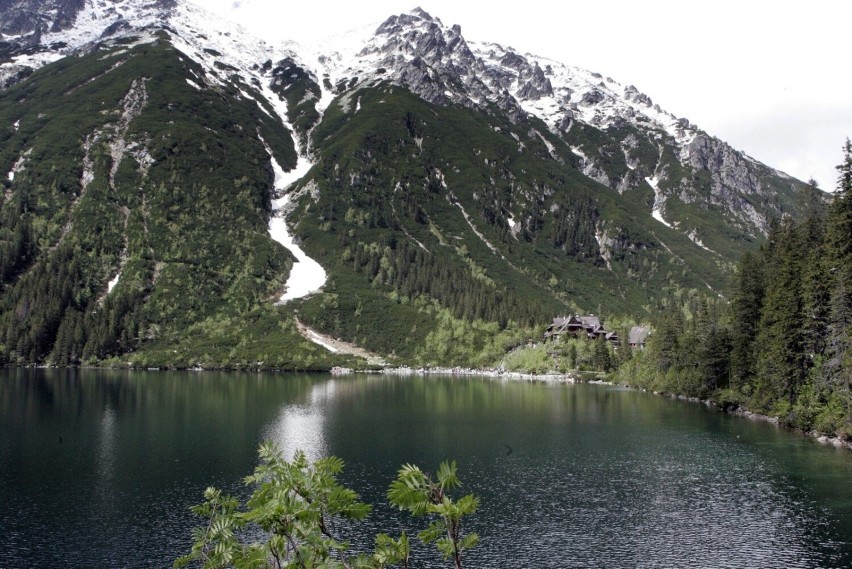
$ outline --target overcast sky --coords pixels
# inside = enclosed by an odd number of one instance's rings
[[[714,0],[710,2],[651,0],[542,1],[526,0],[508,3],[475,3],[461,0],[422,0],[419,5],[446,25],[459,24],[468,40],[491,41],[604,74],[626,85],[631,83],[671,113],[683,117],[755,158],[805,181],[813,176],[824,190],[834,190],[845,137],[852,136],[852,42],[852,2],[845,0],[776,1],[754,0]],[[386,0],[372,1],[192,0],[250,28],[267,39],[303,41],[333,35],[381,21],[391,15],[409,11],[418,5]]]

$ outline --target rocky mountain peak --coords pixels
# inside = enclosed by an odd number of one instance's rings
[[[458,89],[458,84],[469,84],[475,81],[476,58],[462,35],[460,26],[447,27],[437,18],[433,17],[419,7],[410,12],[390,17],[379,26],[359,54],[361,69],[371,75],[378,69],[391,70],[390,75],[430,102],[441,104],[452,102],[469,106],[473,105],[467,89],[463,92]]]
[[[445,27],[438,18],[434,18],[419,7],[411,12],[390,17],[376,29],[373,41],[361,52],[364,54],[381,53],[397,60],[419,58],[432,65],[441,66],[468,64],[473,63],[474,57],[463,37],[459,26]]]
[[[468,42],[458,25],[448,26],[421,8],[391,16],[376,27],[357,31],[340,39],[340,48],[329,49],[325,42],[313,51],[298,49],[290,53],[261,42],[230,22],[222,21],[185,0],[0,0],[0,83],[0,89],[24,78],[34,69],[109,38],[128,35],[151,41],[153,29],[166,28],[176,48],[208,71],[201,84],[220,87],[232,77],[274,93],[273,104],[281,104],[281,93],[286,92],[314,114],[314,122],[335,97],[387,82],[403,86],[430,103],[501,111],[514,124],[531,116],[541,120],[552,134],[565,143],[561,150],[574,155],[583,174],[622,193],[633,189],[654,190],[654,206],[648,211],[663,212],[667,196],[685,203],[705,203],[724,209],[731,203],[733,213],[752,236],[763,232],[768,218],[781,209],[750,208],[749,196],[776,191],[760,182],[764,172],[755,170],[757,163],[721,142],[709,138],[687,120],[668,113],[633,85],[625,86],[608,77],[494,43]],[[279,62],[273,74],[261,64],[268,60]],[[309,147],[308,132],[303,120],[302,142]]]
[[[396,33],[401,29],[412,26],[420,26],[423,22],[441,25],[440,20],[432,17],[429,13],[418,7],[409,12],[397,15],[390,16],[376,31],[377,34],[383,33],[388,34]]]

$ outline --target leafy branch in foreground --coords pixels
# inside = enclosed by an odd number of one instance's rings
[[[259,449],[261,464],[244,481],[255,489],[243,508],[236,499],[210,486],[204,493],[204,502],[191,508],[193,513],[205,520],[204,525],[193,530],[194,542],[190,553],[175,560],[174,567],[183,567],[194,564],[205,569],[320,568],[383,569],[393,566],[410,567],[410,541],[404,532],[398,539],[381,532],[376,536],[373,554],[349,554],[349,544],[337,534],[339,522],[364,520],[371,510],[371,505],[358,501],[357,493],[338,484],[337,477],[343,469],[343,461],[336,457],[326,457],[310,463],[303,452],[297,450],[292,461],[286,461],[274,443],[262,443]],[[388,493],[391,504],[417,515],[431,515],[437,517],[418,536],[426,544],[434,542],[447,559],[452,558],[457,568],[461,567],[461,553],[477,544],[476,533],[461,537],[461,518],[476,511],[479,500],[470,494],[454,502],[445,491],[460,486],[455,463],[441,463],[435,483],[416,466],[406,465],[400,470]]]
[[[447,495],[447,491],[462,486],[457,474],[457,465],[454,461],[442,463],[439,468],[436,481],[421,471],[419,467],[407,464],[400,469],[396,480],[392,483],[388,493],[389,502],[401,510],[407,510],[414,516],[430,515],[436,518],[432,520],[427,528],[419,533],[418,537],[426,544],[434,542],[446,559],[452,559],[456,568],[461,568],[461,557],[463,552],[475,546],[479,539],[477,533],[470,533],[463,537],[461,533],[461,521],[464,516],[474,513],[480,500],[471,494],[454,501]]]

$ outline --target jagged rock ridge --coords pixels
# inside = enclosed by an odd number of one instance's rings
[[[179,0],[121,0],[110,3],[80,0],[53,0],[48,2],[22,1],[0,3],[5,50],[10,60],[1,67],[0,80],[5,86],[26,77],[31,70],[81,48],[91,42],[160,27],[170,30],[179,47],[210,71],[203,80],[214,85],[231,69],[246,84],[269,87],[280,96],[288,87],[281,87],[281,69],[290,68],[312,85],[306,90],[316,101],[301,100],[301,114],[313,115],[296,126],[305,148],[311,145],[306,135],[332,97],[388,81],[405,86],[430,103],[499,110],[516,123],[522,117],[537,117],[570,148],[577,166],[588,177],[620,192],[653,188],[654,200],[647,213],[688,235],[700,235],[706,230],[686,213],[690,206],[717,214],[753,238],[764,235],[770,220],[790,211],[801,184],[761,164],[697,128],[687,120],[670,115],[634,87],[620,85],[611,78],[492,43],[474,44],[466,41],[459,26],[447,26],[420,8],[390,17],[366,37],[347,45],[344,51],[319,55],[314,63],[297,45],[286,51],[261,43],[234,27],[223,33],[224,23]],[[276,60],[276,74],[270,74],[270,60]]]
[[[655,105],[648,96],[608,78],[496,44],[468,43],[458,26],[448,27],[421,9],[398,15],[333,47],[317,49],[291,44],[272,45],[183,1],[98,1],[0,4],[2,22],[19,22],[4,35],[0,80],[11,87],[0,94],[0,113],[8,124],[0,159],[7,168],[5,225],[0,224],[7,299],[27,298],[37,273],[62,262],[82,271],[68,280],[82,286],[59,314],[27,318],[25,335],[17,315],[30,314],[27,302],[0,303],[0,325],[38,341],[25,358],[44,362],[52,333],[66,358],[82,321],[94,326],[87,350],[135,349],[171,330],[177,343],[196,317],[209,323],[193,330],[201,337],[224,328],[251,326],[237,317],[264,299],[281,298],[288,255],[270,240],[271,219],[286,218],[293,240],[329,274],[326,286],[300,306],[301,316],[314,328],[377,351],[424,358],[418,337],[436,353],[449,345],[438,333],[448,317],[507,325],[538,322],[552,306],[573,310],[647,311],[670,287],[719,289],[744,247],[758,243],[770,217],[795,211],[807,194],[802,184],[756,162]],[[211,232],[209,211],[222,201],[241,211],[225,230],[242,241]],[[74,115],[72,125],[31,95],[46,83],[44,97]],[[115,303],[134,317],[116,340]],[[108,244],[92,210],[110,213]],[[50,156],[57,128],[65,156]],[[76,252],[93,250],[96,261],[72,261]],[[150,231],[171,237],[142,248]],[[240,161],[221,169],[211,158]]]

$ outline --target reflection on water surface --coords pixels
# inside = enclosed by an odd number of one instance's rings
[[[768,425],[727,416],[701,406],[603,386],[508,383],[487,379],[369,377],[343,378],[301,375],[29,370],[4,370],[0,379],[0,490],[6,506],[0,510],[0,559],[5,567],[96,566],[164,567],[189,548],[192,518],[187,509],[210,483],[245,495],[242,478],[254,468],[258,441],[275,439],[289,455],[298,447],[314,457],[335,453],[347,462],[344,479],[377,507],[368,522],[371,531],[397,530],[410,523],[384,505],[384,494],[399,465],[409,461],[433,470],[442,458],[458,459],[465,488],[480,495],[483,506],[470,527],[482,535],[482,545],[471,554],[466,567],[670,566],[795,567],[852,566],[852,453],[821,447],[810,440]],[[418,566],[445,566],[427,556]]]

